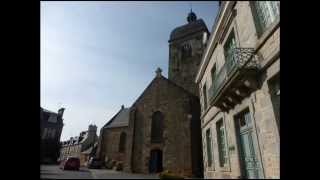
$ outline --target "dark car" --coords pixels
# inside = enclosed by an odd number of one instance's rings
[[[62,161],[61,166],[60,165],[61,169],[66,170],[79,170],[80,168],[80,159],[77,157],[68,157],[66,160]]]
[[[100,159],[96,158],[92,158],[94,157],[90,158],[89,162],[88,160],[88,166],[87,164],[88,168],[93,169],[100,169],[102,165],[102,161],[101,163]]]

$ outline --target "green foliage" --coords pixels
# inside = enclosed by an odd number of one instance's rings
[[[185,179],[185,177],[183,176],[172,173],[167,170],[165,171],[163,171],[163,172],[159,174],[160,179]]]
[[[116,171],[120,171],[123,170],[123,163],[121,162],[117,162],[116,167]]]

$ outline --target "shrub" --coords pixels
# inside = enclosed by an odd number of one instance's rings
[[[178,175],[168,171],[168,170],[164,171],[163,172],[159,174],[160,179],[183,179],[186,177],[179,175]]]
[[[123,170],[123,163],[122,162],[118,162],[116,165],[116,170],[119,171]]]
[[[116,162],[116,161],[109,159],[111,160],[108,160],[107,164],[106,162],[106,168],[108,169],[112,169]]]

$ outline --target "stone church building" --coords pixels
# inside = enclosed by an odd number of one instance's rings
[[[199,67],[202,55],[206,46],[206,42],[209,32],[203,20],[197,19],[196,14],[191,11],[188,15],[186,24],[175,29],[171,33],[169,41],[169,62],[168,79],[161,74],[161,68],[157,69],[155,77],[130,108],[123,108],[102,128],[99,142],[98,155],[100,159],[113,159],[122,162],[124,170],[128,172],[139,173],[156,173],[167,170],[177,174],[202,177],[203,172],[201,127],[200,116],[200,103],[198,95],[198,88],[194,80]]]

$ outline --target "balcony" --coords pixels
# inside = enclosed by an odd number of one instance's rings
[[[208,96],[210,104],[219,108],[224,111],[228,110],[232,108],[237,104],[241,103],[243,99],[251,94],[251,92],[257,89],[257,80],[256,76],[258,72],[259,68],[259,64],[257,56],[253,48],[236,48],[231,51],[231,56],[226,58],[226,62],[217,74],[215,79],[212,85],[208,91]]]

